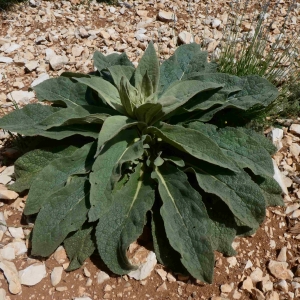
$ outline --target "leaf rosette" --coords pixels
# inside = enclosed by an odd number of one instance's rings
[[[160,262],[178,273],[188,273],[201,281],[212,282],[215,250],[228,255],[236,254],[231,245],[236,235],[253,233],[264,220],[266,207],[270,205],[282,205],[281,192],[273,178],[273,167],[271,155],[275,150],[272,144],[263,136],[251,130],[236,126],[249,115],[249,111],[265,108],[278,97],[277,89],[266,80],[257,76],[240,77],[218,73],[216,64],[207,62],[207,53],[202,51],[197,44],[184,45],[178,48],[172,56],[160,65],[153,44],[150,43],[136,69],[124,53],[104,56],[99,51],[94,54],[94,61],[97,71],[90,74],[64,73],[59,77],[47,80],[33,88],[39,101],[50,101],[52,105],[30,104],[3,117],[0,121],[0,128],[28,136],[41,136],[51,140],[53,147],[40,148],[27,153],[15,162],[16,181],[10,188],[18,192],[29,190],[24,215],[37,215],[32,236],[32,254],[47,257],[63,242],[71,262],[68,270],[76,269],[97,249],[104,263],[116,274],[126,274],[136,268],[127,258],[127,248],[142,235],[144,226],[150,226],[153,238],[154,249]],[[222,120],[227,116],[231,118],[226,125]]]

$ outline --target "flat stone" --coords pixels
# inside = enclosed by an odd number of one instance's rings
[[[12,63],[13,61],[13,59],[9,57],[6,57],[0,56],[0,63]]]
[[[32,60],[34,61],[29,61],[29,62],[25,64],[25,68],[30,72],[34,71],[39,65],[39,62],[37,61]]]
[[[237,265],[237,261],[236,257],[229,257],[226,259],[229,264],[230,269],[231,268]]]
[[[49,62],[53,70],[57,71],[63,68],[68,62],[68,58],[66,56],[62,56],[56,55],[50,58]]]
[[[167,290],[167,286],[165,282],[159,286],[156,290],[158,292],[166,291]]]
[[[165,270],[161,269],[157,269],[154,271],[156,271],[163,281],[165,281],[167,278],[167,272]]]
[[[8,227],[8,229],[10,233],[12,236],[13,237],[17,239],[23,239],[25,238],[23,230],[21,227]]]
[[[300,145],[296,143],[292,143],[292,144],[289,148],[290,152],[295,158],[299,157],[300,151]]]
[[[3,212],[0,212],[0,230],[4,232],[6,232],[7,228],[6,224],[7,225],[4,214]]]
[[[272,137],[272,141],[275,146],[276,146],[277,150],[280,150],[283,146],[282,142],[283,134],[283,130],[279,128],[274,128],[272,131],[271,135]]]
[[[4,51],[4,53],[8,54],[13,52],[20,48],[21,46],[19,44],[13,43],[6,43],[8,44],[4,44],[0,49],[2,51]]]
[[[261,281],[262,281],[263,273],[263,271],[259,268],[257,267],[250,275],[250,277],[253,283],[255,284]]]
[[[3,190],[5,189],[1,190],[0,191],[0,199],[7,200],[15,200],[18,196],[18,194],[16,192],[8,190]]]
[[[110,38],[110,34],[107,32],[103,30],[101,31],[100,32],[100,36],[105,39],[106,39],[106,40]]]
[[[14,166],[9,166],[8,168],[7,166],[3,172],[1,172],[1,175],[5,175],[12,176],[14,173]]]
[[[212,28],[216,28],[220,26],[222,22],[220,21],[222,20],[220,20],[216,18],[217,19],[213,19],[213,20],[211,24],[212,24]]]
[[[21,284],[19,279],[18,272],[14,263],[5,260],[1,260],[3,261],[0,261],[0,268],[3,272],[8,282],[9,287],[9,291],[13,294],[17,294],[21,292]]]
[[[279,295],[276,291],[272,291],[271,294],[266,298],[269,300],[280,300]]]
[[[40,74],[38,78],[37,78],[31,83],[31,87],[33,87],[37,85],[50,78],[48,74],[47,73],[43,73],[41,74]]]
[[[56,56],[56,54],[53,49],[49,48],[48,47],[45,51],[46,59],[48,62],[52,57]]]
[[[233,287],[231,284],[225,284],[221,285],[220,289],[222,293],[230,293],[232,291]]]
[[[106,281],[110,279],[110,276],[106,273],[102,271],[100,271],[97,275],[97,283],[100,284],[101,284]]]
[[[177,19],[176,15],[172,12],[168,12],[161,10],[160,10],[158,14],[158,18],[159,20],[164,22],[177,21]]]
[[[79,35],[83,38],[87,38],[89,35],[89,33],[87,31],[84,27],[81,27],[77,30],[79,31]]]
[[[273,276],[279,279],[286,280],[292,280],[293,278],[293,273],[289,270],[288,269],[288,263],[284,262],[280,262],[272,260],[269,261],[268,268],[269,270]]]
[[[89,297],[77,297],[75,298],[73,299],[75,300],[93,300]]]
[[[52,270],[50,278],[51,278],[51,282],[52,286],[56,286],[61,281],[63,270],[64,270],[63,267],[54,267],[54,269]]]
[[[300,206],[300,204],[296,203],[291,205],[290,205],[286,208],[285,213],[286,215],[291,213],[292,212],[293,212],[299,208]]]
[[[190,32],[184,31],[182,31],[178,36],[179,39],[181,43],[185,44],[189,44],[193,42],[194,40],[193,36]]]
[[[265,293],[269,291],[272,291],[273,289],[273,283],[270,279],[270,276],[267,274],[266,276],[262,278],[262,280],[259,284],[260,287],[259,288]]]
[[[6,246],[3,248],[8,247],[13,247],[15,252],[15,254],[16,256],[21,255],[27,253],[27,249],[26,245],[24,241],[15,241],[10,243]]]
[[[6,291],[2,288],[0,288],[0,300],[5,300],[9,298],[6,298]]]
[[[46,41],[46,40],[45,36],[39,36],[35,39],[35,43],[37,44],[41,44],[41,43]]]
[[[273,159],[272,158],[274,170],[274,175],[273,177],[277,182],[280,186],[284,194],[288,195],[288,191],[286,185],[285,185],[283,176],[278,167],[275,160]]]
[[[35,96],[34,92],[22,91],[13,91],[7,94],[7,99],[13,102],[15,101],[16,102],[22,104],[28,104]]]
[[[54,253],[54,258],[59,264],[63,264],[67,259],[67,255],[65,249],[64,250],[63,246],[59,246],[55,252]]]
[[[290,126],[290,130],[292,133],[300,135],[300,124],[293,124]]]
[[[251,291],[253,288],[253,283],[250,277],[248,276],[243,282],[241,288],[242,290],[246,290],[250,292],[251,292]]]
[[[154,252],[150,251],[147,256],[146,261],[147,262],[142,263],[139,265],[137,270],[132,271],[127,275],[129,276],[136,279],[137,280],[143,280],[149,276],[155,267],[157,263],[156,256]]]
[[[0,184],[1,184],[5,185],[9,183],[12,179],[11,177],[7,175],[2,175],[1,173],[0,178]]]
[[[176,278],[170,273],[168,273],[167,276],[168,281],[171,282],[176,282]]]
[[[45,278],[47,274],[45,264],[36,263],[36,264],[31,265],[28,267],[20,271],[19,270],[19,275],[20,281],[22,285],[31,286],[33,286],[40,282],[43,278]]]
[[[15,252],[13,247],[5,246],[7,247],[5,247],[1,249],[0,250],[0,258],[2,258],[9,261],[15,259]]]
[[[84,47],[80,46],[76,46],[72,47],[72,55],[76,57],[82,56],[81,55],[84,50]]]
[[[288,292],[288,285],[286,281],[287,280],[282,280],[278,282],[277,285],[276,285],[279,290],[286,292]]]
[[[277,258],[277,261],[282,262],[286,262],[287,260],[287,247],[283,247],[280,252]]]
[[[264,295],[261,291],[255,288],[251,290],[252,296],[253,296],[253,300],[265,300],[265,296]]]

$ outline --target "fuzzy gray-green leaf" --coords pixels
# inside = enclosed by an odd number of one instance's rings
[[[217,83],[209,82],[202,83],[202,82],[194,80],[189,80],[187,81],[179,81],[175,83],[166,90],[161,96],[158,101],[162,105],[164,114],[167,115],[179,107],[185,104],[189,100],[196,95],[200,93],[212,90],[216,90],[222,87],[222,85]]]
[[[76,124],[95,123],[102,124],[107,117],[111,115],[115,115],[116,111],[108,108],[104,108],[95,106],[79,106],[72,108],[64,108],[53,114],[48,117],[38,124],[43,126],[47,129],[54,127],[61,126]]]
[[[191,44],[183,45],[177,48],[174,54],[168,59],[164,61],[160,68],[160,74],[159,91],[161,95],[173,82],[179,80],[183,80],[187,79],[188,75],[195,73],[206,73],[207,71],[211,72],[213,68],[210,68],[211,63],[207,63],[207,52],[201,50],[199,44],[193,43]]]
[[[73,79],[79,82],[88,86],[97,92],[100,97],[110,106],[121,113],[124,113],[124,110],[121,104],[119,93],[116,87],[107,81],[99,77],[83,78],[75,78]]]
[[[37,149],[27,153],[19,158],[15,163],[15,172],[16,180],[13,184],[9,186],[9,189],[20,193],[27,189],[29,189],[35,177],[39,174],[41,170],[54,160],[63,157],[71,155],[78,147],[71,146],[67,147],[63,146],[50,149]]]
[[[104,69],[115,65],[128,66],[133,67],[133,65],[129,59],[124,51],[122,54],[113,53],[108,55],[105,55],[98,51],[95,51],[94,55],[93,56],[94,64],[98,71],[100,72]]]
[[[64,138],[78,134],[79,135],[91,137],[96,138],[99,131],[99,125],[95,124],[75,124],[63,126],[55,127],[47,130],[47,126],[39,124],[52,115],[61,110],[61,108],[56,108],[49,106],[38,104],[30,104],[21,109],[18,109],[0,119],[0,128],[21,134],[29,136],[33,136],[38,135],[58,140],[64,139]],[[14,121],[18,119],[18,122]]]
[[[252,170],[256,175],[263,175],[267,176],[272,177],[274,173],[273,166],[270,156],[266,149],[263,147],[255,140],[250,136],[237,128],[227,127],[219,129],[215,126],[210,124],[207,124],[196,121],[197,122],[192,122],[187,125],[189,129],[190,128],[196,130],[200,132],[211,139],[215,141],[226,155],[230,157],[242,168],[248,168]]]
[[[196,158],[203,160],[222,167],[227,168],[231,170],[239,172],[239,170],[234,162],[224,154],[217,144],[211,139],[197,130],[186,128],[176,125],[169,125],[165,123],[161,122],[161,124],[156,127],[149,127],[147,131],[150,133],[154,134],[165,142],[171,145],[184,152],[188,153]]]
[[[126,185],[114,194],[112,202],[107,210],[104,218],[100,218],[96,229],[96,235],[98,250],[101,257],[105,263],[114,273],[120,274],[125,274],[136,267],[130,264],[126,255],[129,245],[137,239],[141,234],[146,223],[146,214],[151,208],[154,202],[154,190],[151,183],[151,180],[145,172],[138,165]]]
[[[216,195],[227,204],[232,213],[246,225],[252,228],[259,226],[264,219],[266,206],[264,198],[258,186],[252,181],[250,176],[246,172],[242,170],[238,173],[228,171],[204,162],[200,164],[195,160],[191,166],[196,175],[197,180],[200,187],[202,189],[207,193]]]
[[[56,249],[64,240],[69,233],[77,230],[82,226],[86,219],[86,217],[89,207],[89,187],[88,180],[84,177],[73,178],[69,184],[51,195],[51,199],[45,204],[39,213],[36,220],[33,232],[32,245],[32,255],[36,255],[46,257],[53,253]]]
[[[83,84],[73,81],[69,78],[65,77],[59,77],[57,78],[52,78],[45,81],[34,87],[33,88],[36,93],[37,97],[39,101],[51,101],[57,103],[63,103],[69,107],[74,107],[84,105],[95,105],[94,101],[91,97],[87,92],[87,86]]]
[[[181,262],[193,277],[206,282],[212,282],[214,262],[214,255],[210,240],[211,230],[211,223],[201,198],[200,194],[191,187],[185,174],[174,166],[166,163],[162,167],[156,168],[153,177],[158,181],[159,189],[159,193],[162,200],[163,204],[160,210],[164,223],[166,234],[172,247],[181,254]]]
[[[70,156],[59,158],[53,161],[40,171],[39,175],[32,184],[29,192],[24,211],[25,215],[35,214],[51,199],[51,195],[63,187],[71,175],[76,174],[86,174],[91,168],[91,164],[93,163],[96,145],[95,143],[90,143],[77,150]]]
[[[109,205],[111,198],[110,191],[111,193],[111,187],[107,187],[110,183],[114,168],[116,167],[125,153],[129,146],[137,136],[134,131],[130,130],[119,133],[115,138],[114,138],[105,144],[99,155],[95,161],[93,165],[91,175],[90,173],[91,193],[90,200],[91,204],[91,208],[89,212],[89,220],[90,222],[98,220],[100,216],[104,214],[106,209]]]
[[[141,87],[143,79],[146,73],[146,71],[152,83],[153,91],[154,92],[156,92],[158,87],[159,77],[160,73],[159,68],[159,61],[154,47],[152,42],[150,42],[139,63],[134,75],[135,83],[135,87],[141,91]]]
[[[92,233],[94,228],[94,224],[86,224],[80,229],[72,235],[64,240],[64,246],[68,256],[70,263],[66,271],[72,271],[81,267],[85,260],[92,255],[96,248],[96,247]]]
[[[101,148],[103,145],[114,137],[121,131],[139,124],[140,122],[137,121],[129,118],[125,116],[111,116],[106,119],[99,134],[98,141],[98,150],[96,155],[100,153]]]

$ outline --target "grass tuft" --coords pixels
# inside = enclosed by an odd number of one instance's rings
[[[297,4],[295,0],[290,4],[283,23],[275,37],[270,33],[276,28],[274,20],[267,22],[267,15],[272,11],[276,12],[279,8],[280,1],[272,4],[271,1],[264,1],[261,5],[257,4],[258,9],[250,24],[245,21],[245,16],[250,15],[253,8],[249,6],[251,1],[247,0],[243,2],[237,1],[232,7],[234,16],[224,28],[224,38],[219,56],[213,56],[213,60],[219,63],[219,71],[239,76],[243,76],[256,74],[267,79],[279,89],[280,95],[273,105],[257,114],[256,123],[264,122],[266,116],[271,116],[271,120],[275,119],[279,116],[284,117],[296,117],[300,111],[299,99],[300,93],[299,50],[299,36],[295,31],[289,39],[286,35],[287,27],[290,23],[291,19],[291,13]]]

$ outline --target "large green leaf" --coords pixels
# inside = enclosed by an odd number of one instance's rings
[[[258,144],[266,149],[271,156],[277,152],[277,149],[269,138],[266,138],[263,133],[259,133],[255,131],[252,129],[241,127],[239,127],[238,130],[243,132],[248,135],[258,143]]]
[[[119,90],[121,102],[128,116],[132,118],[134,117],[133,111],[136,104],[138,93],[138,92],[135,87],[132,86],[127,78],[123,77],[122,76],[120,83],[120,88]]]
[[[264,175],[272,177],[274,173],[272,161],[269,154],[266,149],[250,136],[238,128],[228,127],[223,128],[219,129],[216,126],[196,121],[197,122],[190,122],[187,126],[192,129],[197,130],[203,134],[214,141],[223,151],[227,156],[232,158],[241,168],[248,168],[252,170],[256,175]]]
[[[78,134],[79,135],[91,137],[96,138],[99,132],[99,125],[95,124],[76,124],[57,127],[54,127],[48,130],[45,125],[40,125],[40,123],[61,109],[39,104],[30,104],[21,109],[18,109],[5,116],[0,119],[0,128],[13,132],[17,132],[24,135],[31,136],[39,135],[57,140],[60,140],[70,136]]]
[[[79,106],[72,108],[66,108],[62,109],[51,115],[38,124],[43,126],[47,129],[54,127],[61,126],[76,124],[84,124],[95,123],[102,124],[107,117],[111,115],[115,115],[117,112],[112,109],[86,105],[84,106]]]
[[[91,95],[87,90],[87,86],[83,84],[74,81],[69,78],[65,77],[60,77],[56,78],[52,78],[45,81],[32,88],[35,90],[37,97],[39,101],[50,101],[58,104],[63,103],[69,107],[75,107],[79,105],[95,105],[95,101]]]
[[[76,80],[79,82],[88,86],[97,92],[100,97],[110,106],[114,109],[121,113],[125,112],[123,107],[122,107],[120,98],[119,93],[116,87],[107,81],[99,77],[83,78],[75,78],[74,76],[74,80]]]
[[[115,138],[106,143],[93,165],[91,175],[90,173],[91,192],[90,196],[91,208],[89,212],[89,222],[98,220],[100,216],[104,214],[111,200],[111,187],[109,186],[113,172],[114,168],[117,166],[121,159],[128,149],[129,146],[137,136],[136,132],[131,130],[127,130],[118,134]]]
[[[159,62],[158,58],[156,54],[156,51],[152,42],[150,42],[136,69],[134,76],[135,83],[135,87],[140,91],[142,86],[143,79],[147,72],[147,75],[150,79],[152,84],[153,92],[156,92],[158,87],[159,77],[160,72],[159,69]]]
[[[263,176],[252,176],[252,179],[258,184],[261,189],[263,195],[264,195],[267,207],[268,206],[284,206],[284,203],[281,195],[282,193],[282,189],[274,178]]]
[[[93,230],[94,228],[94,224],[85,224],[76,232],[64,240],[64,246],[68,256],[70,263],[66,271],[72,271],[81,267],[85,260],[92,255],[96,248],[94,240],[94,234]]]
[[[210,82],[205,82],[203,83],[199,81],[195,80],[190,80],[186,81],[179,81],[175,83],[171,86],[163,93],[159,99],[159,103],[162,105],[164,114],[167,115],[179,107],[183,105],[194,96],[202,92],[207,92],[207,91],[220,89],[222,86],[221,84]]]
[[[166,234],[164,227],[164,223],[160,213],[159,209],[155,208],[152,213],[152,222],[151,222],[153,242],[154,250],[158,261],[165,266],[171,269],[173,272],[188,275],[188,272],[182,264],[180,259],[181,255],[176,251],[172,248]]]
[[[26,203],[24,214],[28,215],[37,213],[41,208],[46,203],[52,198],[52,194],[62,188],[65,184],[70,176],[74,174],[85,174],[91,169],[96,148],[96,143],[90,143],[77,150],[70,156],[59,158],[53,161],[40,171],[39,176],[34,181],[31,186]]]
[[[232,244],[237,234],[237,225],[233,216],[227,205],[222,201],[216,197],[209,195],[208,199],[204,202],[206,206],[207,212],[211,221],[211,230],[212,234],[211,237],[211,241],[213,249],[217,251],[222,253],[227,256],[232,256],[236,255],[236,251],[232,248]]]
[[[15,172],[16,179],[15,183],[9,186],[9,189],[20,193],[27,189],[29,189],[36,176],[40,173],[41,170],[54,160],[63,157],[71,155],[78,148],[74,146],[65,147],[65,146],[46,149],[37,149],[29,152],[19,158],[15,163]]]
[[[118,161],[113,171],[113,175],[112,179],[113,183],[114,183],[118,182],[122,175],[122,168],[123,164],[127,162],[131,162],[135,161],[139,159],[143,156],[144,152],[144,146],[143,144],[146,137],[147,136],[141,136],[143,137],[137,140],[137,141],[130,144],[122,155],[122,156]]]
[[[116,87],[120,90],[120,86],[121,78],[124,77],[128,79],[129,82],[133,75],[134,74],[135,68],[130,66],[114,65],[115,66],[108,67],[108,71],[109,71],[114,81]]]
[[[207,62],[207,52],[201,51],[199,44],[193,43],[191,44],[183,45],[177,48],[174,54],[168,59],[164,61],[160,68],[160,74],[159,91],[161,95],[174,81],[181,80],[187,79],[188,75],[192,74],[196,72],[204,73],[214,71],[214,68],[210,68],[212,64]]]
[[[116,65],[128,66],[133,67],[133,65],[129,59],[128,58],[125,52],[121,54],[113,53],[108,55],[104,55],[100,52],[96,50],[93,56],[94,64],[97,69],[99,72],[106,68]]]
[[[204,162],[199,163],[197,160],[187,162],[192,165],[191,166],[196,175],[199,186],[207,193],[216,195],[224,201],[234,215],[249,227],[253,228],[259,226],[264,219],[266,206],[264,198],[259,187],[252,181],[250,176],[246,172],[242,170],[238,173],[232,172]]]
[[[239,81],[239,86],[242,90],[233,94],[235,95],[230,96],[225,103],[220,106],[216,107],[212,107],[208,110],[198,114],[197,119],[200,121],[206,122],[212,119],[215,114],[225,109],[236,109],[240,110],[245,111],[255,108],[263,108],[269,105],[278,97],[279,93],[276,87],[267,80],[256,75],[249,75],[235,80]],[[205,78],[208,80],[209,74],[205,75],[197,76],[193,79],[201,80]],[[225,75],[228,77],[232,77],[234,75]]]
[[[145,103],[136,108],[134,113],[137,120],[144,122],[147,124],[151,124],[154,123],[154,119],[156,119],[161,120],[164,115],[164,113],[162,109],[162,105],[159,103],[152,103],[149,102]]]
[[[105,215],[105,218],[100,218],[96,230],[96,237],[99,254],[109,269],[118,274],[125,274],[135,268],[128,260],[126,253],[129,245],[139,237],[143,231],[143,228],[146,222],[146,214],[151,208],[154,202],[154,190],[151,183],[151,180],[140,166],[137,166],[126,185],[113,195],[113,199]]]
[[[110,140],[114,137],[121,131],[127,128],[129,128],[142,123],[124,116],[111,116],[106,119],[99,134],[98,141],[98,150],[97,154],[100,152],[101,148],[106,142]]]
[[[159,138],[180,150],[189,154],[197,158],[228,169],[235,171],[239,171],[234,162],[224,154],[217,144],[211,139],[202,133],[196,130],[182,127],[177,125],[169,125],[163,122],[156,127],[149,127],[147,131],[149,133],[155,134]]]
[[[38,124],[51,115],[59,111],[61,109],[53,107],[39,104],[29,104],[21,109],[17,109],[10,113],[4,116],[0,120],[0,128],[13,132],[17,132],[22,134],[32,136],[30,135],[35,135],[39,131]]]
[[[88,180],[84,177],[74,177],[69,184],[52,194],[51,198],[41,209],[37,217],[33,231],[32,246],[32,255],[36,255],[45,257],[48,256],[55,251],[58,246],[62,243],[69,233],[77,230],[82,226],[85,221],[89,206],[88,195],[89,197],[89,185]]]
[[[212,282],[214,262],[214,255],[210,240],[211,232],[211,223],[199,193],[193,189],[190,185],[186,175],[171,164],[166,163],[162,167],[156,168],[153,177],[158,181],[159,189],[159,193],[163,202],[160,212],[163,219],[167,237],[171,245],[181,256],[181,261],[184,266],[193,277],[206,282]]]

